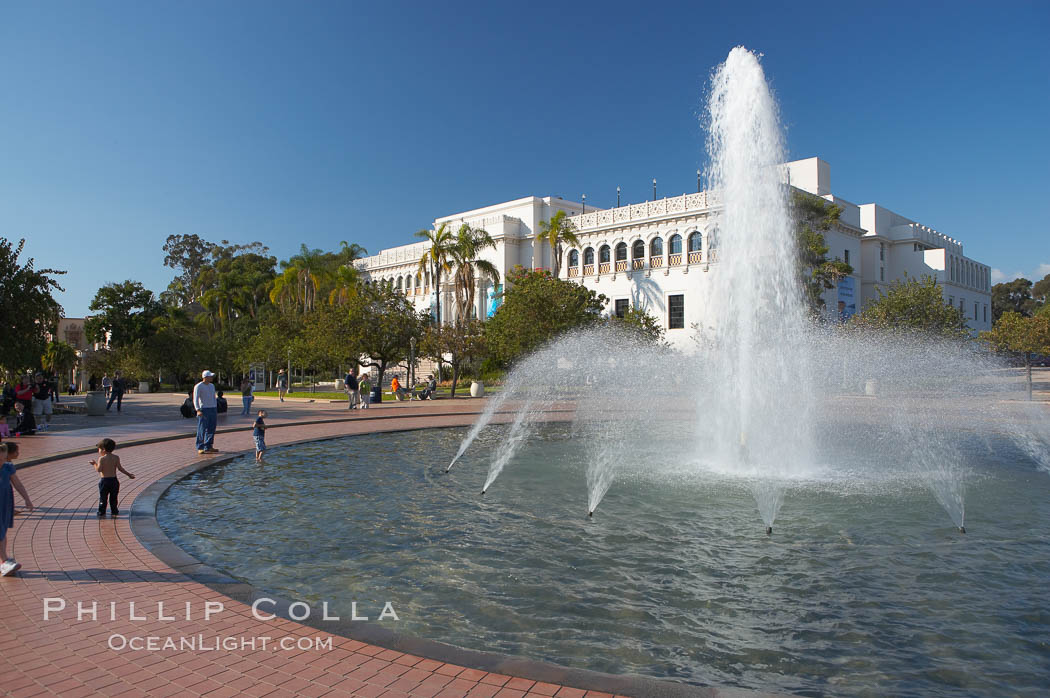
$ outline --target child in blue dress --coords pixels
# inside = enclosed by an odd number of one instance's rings
[[[0,444],[0,562],[0,576],[8,576],[20,569],[21,565],[12,558],[8,558],[7,541],[7,531],[13,527],[14,503],[13,490],[17,489],[25,504],[27,511],[33,511],[33,506],[27,492],[15,473],[15,467],[11,460],[18,455],[18,448],[16,443]]]
[[[260,410],[254,423],[253,432],[253,438],[255,443],[256,449],[255,459],[257,463],[262,463],[264,454],[266,450],[265,439],[265,435],[266,425],[264,420],[267,415],[266,410]]]

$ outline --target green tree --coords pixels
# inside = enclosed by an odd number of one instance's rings
[[[533,351],[562,333],[601,322],[601,313],[607,303],[607,298],[579,284],[556,278],[546,270],[528,270],[518,266],[507,275],[508,287],[502,295],[502,305],[485,324],[485,338],[494,358],[505,366]]]
[[[880,291],[880,297],[871,303],[850,322],[858,327],[888,331],[905,331],[959,338],[966,337],[969,333],[963,313],[957,308],[946,303],[941,289],[933,276],[925,276],[921,280],[910,276],[902,281],[894,281],[886,292]]]
[[[1029,279],[1019,278],[1011,281],[993,285],[991,291],[992,313],[993,323],[997,322],[1004,312],[1013,312],[1025,316],[1030,316],[1035,308],[1032,293],[1033,284]]]
[[[564,210],[559,210],[551,217],[550,221],[540,221],[538,239],[545,241],[551,249],[552,267],[552,274],[556,279],[559,275],[563,253],[563,243],[567,243],[577,247],[581,245],[577,236],[575,227]]]
[[[811,311],[819,313],[822,303],[822,296],[825,291],[836,288],[839,281],[853,273],[851,265],[839,259],[829,260],[827,256],[829,249],[824,236],[839,220],[843,208],[808,193],[794,190],[792,194],[792,205],[796,226],[796,236],[798,259],[798,275]]]
[[[1050,354],[1050,306],[1030,318],[1013,311],[1005,311],[996,322],[991,331],[981,333],[980,338],[989,344],[993,350],[1018,354],[1023,357],[1026,370],[1028,400],[1032,399],[1032,381],[1031,360],[1032,354]]]
[[[107,332],[110,333],[110,344],[116,347],[126,345],[150,335],[152,328],[151,324],[154,317],[161,312],[161,307],[150,290],[143,288],[141,283],[128,280],[121,283],[110,283],[99,289],[88,308],[96,314],[85,321],[85,335],[94,342],[105,342]]]
[[[500,274],[496,266],[490,262],[479,258],[480,253],[487,248],[495,249],[496,244],[487,231],[464,224],[459,229],[450,254],[453,274],[457,311],[456,323],[463,324],[470,320],[473,309],[479,274],[490,279],[495,284],[499,284]]]
[[[430,247],[425,250],[418,263],[418,269],[421,275],[428,274],[433,283],[436,301],[436,320],[440,325],[441,319],[441,285],[442,275],[451,271],[452,250],[455,243],[455,239],[446,221],[435,230],[424,229],[417,232],[415,236],[423,238],[430,242]]]
[[[62,314],[62,307],[53,297],[54,292],[64,290],[53,277],[66,272],[52,269],[36,269],[34,259],[30,258],[23,263],[18,263],[26,240],[20,240],[17,247],[5,238],[0,238],[0,320],[0,369],[7,373],[14,373],[36,368],[46,345],[48,333],[52,335]]]
[[[164,265],[179,271],[179,275],[172,282],[165,293],[167,298],[176,302],[180,305],[186,305],[196,298],[197,279],[208,261],[209,254],[213,245],[195,234],[174,234],[167,237],[163,250],[165,252]]]
[[[1034,283],[1031,289],[1031,294],[1035,307],[1034,312],[1038,312],[1039,310],[1050,305],[1050,274],[1047,274],[1044,278]]]
[[[412,340],[419,340],[427,323],[427,314],[416,312],[410,302],[403,294],[384,286],[369,286],[362,289],[346,306],[349,324],[352,329],[349,345],[368,357],[362,364],[377,369],[377,384],[381,385],[385,373],[389,367],[402,361],[408,356]]]
[[[61,376],[68,380],[70,371],[77,362],[77,356],[75,348],[63,341],[50,341],[47,346],[41,358],[41,364],[45,370],[54,375]]]
[[[444,325],[431,325],[427,327],[421,345],[422,355],[431,357],[440,364],[448,364],[452,373],[451,396],[454,399],[462,368],[469,363],[482,357],[485,352],[485,339],[483,325],[479,320],[468,320],[459,323]]]
[[[318,294],[322,291],[322,285],[330,266],[323,250],[308,248],[305,244],[301,244],[300,253],[280,263],[283,273],[275,282],[270,298],[275,304],[282,303],[281,297],[292,298],[296,301],[291,307],[305,315],[316,307]]]
[[[637,337],[645,342],[656,344],[662,343],[664,335],[664,329],[661,321],[644,310],[629,307],[622,318],[612,314],[609,318],[610,326],[619,328]]]

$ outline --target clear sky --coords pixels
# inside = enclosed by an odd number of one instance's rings
[[[710,72],[736,44],[758,50],[781,104],[791,158],[819,156],[832,164],[832,191],[858,204],[874,201],[963,241],[966,254],[997,269],[994,281],[1020,274],[1041,279],[1050,266],[1050,1],[857,3],[639,2],[8,2],[0,2],[0,237],[24,238],[38,265],[67,269],[61,300],[68,316],[82,316],[99,285],[131,278],[161,292],[174,273],[162,266],[164,240],[170,233],[195,233],[209,240],[263,241],[281,258],[306,245],[336,250],[341,239],[357,242],[371,251],[404,243],[439,216],[528,195],[558,195],[600,206],[614,205],[617,184],[627,203],[646,200],[655,176],[660,196],[695,190],[696,169],[705,167],[704,134],[698,121]]]

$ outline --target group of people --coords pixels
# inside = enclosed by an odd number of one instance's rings
[[[344,391],[346,392],[348,400],[348,410],[359,409],[368,409],[370,404],[371,399],[372,385],[370,375],[365,373],[358,377],[356,367],[344,376]]]
[[[431,400],[435,399],[437,388],[437,381],[433,375],[428,375],[426,383],[410,391],[401,384],[399,376],[395,375],[391,381],[391,390],[396,400],[401,401],[406,399],[411,400]]]
[[[225,400],[214,384],[215,374],[209,370],[203,370],[201,381],[194,386],[189,399],[198,421],[197,427],[196,444],[198,455],[207,455],[219,453],[214,443],[218,415],[220,411],[220,399],[225,412]],[[266,410],[260,410],[257,414],[253,427],[253,438],[256,449],[256,461],[262,463],[265,450]],[[248,415],[252,403],[254,399],[252,382],[245,377],[241,385],[243,409],[241,415]]]
[[[13,387],[8,383],[4,383],[0,400],[0,417],[6,419],[13,411],[15,420],[12,432],[18,435],[34,435],[39,431],[47,431],[50,427],[54,406],[59,400],[58,384],[57,379],[47,377],[41,372],[32,377],[27,374],[21,378],[17,385]]]

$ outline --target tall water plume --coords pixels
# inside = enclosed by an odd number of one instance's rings
[[[780,168],[785,152],[777,107],[757,55],[737,46],[713,74],[708,105],[710,170],[709,187],[721,200],[717,237],[717,264],[713,266],[709,301],[715,350],[710,355],[710,393],[701,397],[701,413],[709,437],[700,444],[701,453],[714,455],[718,466],[750,478],[762,518],[770,527],[782,501],[780,479],[811,462],[810,417],[813,410],[812,380],[806,348],[804,307],[796,272],[796,250],[787,193]]]

